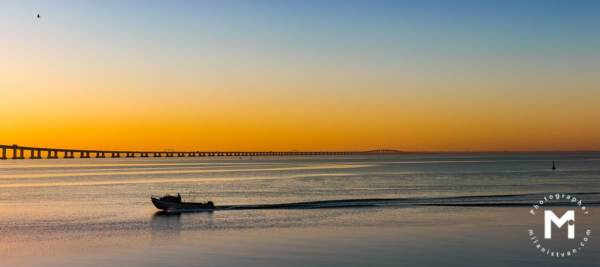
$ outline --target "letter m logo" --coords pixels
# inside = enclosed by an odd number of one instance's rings
[[[562,217],[558,218],[554,212],[550,210],[545,210],[545,239],[552,239],[552,224],[555,224],[560,229],[564,224],[568,222],[568,239],[575,239],[575,214],[574,210],[568,210]]]

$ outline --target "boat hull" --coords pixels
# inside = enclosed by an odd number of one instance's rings
[[[200,212],[204,211],[207,212],[214,211],[216,207],[208,205],[204,203],[193,203],[179,202],[164,201],[159,199],[155,197],[151,197],[152,202],[156,208],[165,211],[169,212],[176,211],[180,212],[183,211],[195,211]]]

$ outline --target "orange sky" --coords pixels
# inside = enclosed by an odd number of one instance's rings
[[[77,148],[122,149],[273,150],[356,150],[377,149],[424,150],[600,150],[600,83],[597,39],[584,31],[587,24],[557,19],[547,23],[565,26],[558,35],[542,34],[547,26],[531,24],[533,35],[516,26],[505,32],[505,20],[489,21],[480,28],[448,18],[409,18],[418,31],[392,21],[378,21],[378,16],[368,17],[351,31],[340,25],[354,20],[341,13],[327,19],[300,16],[287,18],[252,10],[234,14],[209,13],[188,18],[184,6],[171,13],[156,13],[148,7],[139,7],[142,16],[127,19],[125,12],[108,7],[99,11],[82,3],[71,7],[46,5],[43,20],[33,21],[25,7],[14,3],[3,3],[11,15],[0,18],[0,30],[4,33],[0,57],[0,144]],[[94,19],[82,20],[85,16],[72,14],[94,14]]]

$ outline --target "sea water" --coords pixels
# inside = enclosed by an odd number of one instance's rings
[[[22,160],[0,161],[0,266],[508,266],[596,266],[600,259],[600,244],[593,235],[585,249],[573,257],[556,259],[539,252],[530,242],[527,229],[544,223],[527,214],[536,200],[552,193],[569,193],[592,204],[600,201],[600,153],[541,153],[417,154],[397,155],[265,157]],[[184,201],[213,201],[217,205],[254,205],[311,202],[316,204],[297,208],[222,210],[208,213],[160,214],[150,202],[150,195],[182,194]],[[600,231],[596,205],[590,205],[591,214],[585,226]],[[558,169],[552,171],[552,161],[556,162]]]

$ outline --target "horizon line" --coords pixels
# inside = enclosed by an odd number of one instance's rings
[[[495,153],[600,153],[600,150],[596,150],[592,149],[588,150],[576,149],[550,149],[546,150],[542,149],[530,150],[521,149],[489,150],[406,150],[390,148],[370,149],[363,150],[351,149],[341,150],[337,149],[325,150],[301,150],[297,149],[283,150],[213,150],[215,149],[203,150],[194,149],[188,150],[181,150],[166,148],[159,150],[133,150],[129,149],[125,150],[119,149],[101,149],[79,148],[64,148],[46,147],[24,146],[16,144],[8,145],[0,144],[0,148],[12,148],[16,147],[22,149],[34,149],[68,151],[91,151],[114,152],[120,152],[124,153],[129,152],[185,152],[336,152],[386,154],[446,154],[455,153],[472,154]]]

